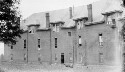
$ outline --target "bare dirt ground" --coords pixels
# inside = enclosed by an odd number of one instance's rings
[[[66,67],[65,65],[57,64],[47,65],[49,64],[23,64],[9,63],[1,63],[0,66],[1,71],[0,72],[122,72],[122,68],[121,68],[117,66],[111,66],[99,65],[95,65],[91,66],[93,65],[89,66],[91,65],[85,66],[79,64],[75,64],[73,67],[74,68]]]

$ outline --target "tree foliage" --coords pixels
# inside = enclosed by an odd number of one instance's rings
[[[19,7],[20,1],[18,0],[0,0],[0,41],[4,42],[5,44],[12,45],[16,44],[17,40],[17,37],[21,38],[21,35],[19,35],[23,32],[22,31],[20,28],[20,21],[21,15],[20,14]]]

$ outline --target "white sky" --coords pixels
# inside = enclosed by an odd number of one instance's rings
[[[74,5],[74,7],[79,6],[85,5],[96,1],[100,1],[98,0],[21,0],[21,4],[20,7],[21,13],[23,17],[23,19],[24,19],[31,15],[31,14],[40,12],[49,11],[55,10],[62,9],[70,7]],[[4,53],[4,44],[0,42],[0,55]]]
[[[21,9],[21,14],[23,15],[23,19],[24,19],[31,15],[31,14],[41,12],[48,11],[61,9],[70,7],[74,5],[75,7],[78,6],[85,5],[96,1],[100,1],[98,0],[21,0],[20,11]]]

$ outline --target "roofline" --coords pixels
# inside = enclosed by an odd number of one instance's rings
[[[104,21],[93,22],[89,22],[85,23],[85,26],[89,26],[94,25],[102,24],[106,21],[102,20]]]
[[[120,13],[124,12],[121,10],[113,10],[115,11],[111,11],[102,13],[102,15],[110,15],[110,14],[118,12]]]
[[[88,17],[81,17],[79,18],[73,19],[73,21],[76,21],[84,19],[88,19]]]
[[[40,26],[40,24],[31,24],[26,26],[29,26],[27,27],[36,26]]]
[[[63,29],[69,29],[77,27],[74,25],[75,26],[65,27],[60,27]]]
[[[50,28],[46,28],[42,29],[38,29],[35,31],[47,31],[52,29]]]
[[[57,21],[53,22],[50,22],[50,24],[56,24],[60,23],[64,24],[66,22],[62,21]]]

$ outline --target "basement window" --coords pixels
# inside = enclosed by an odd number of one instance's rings
[[[11,60],[13,60],[13,54],[11,54]]]
[[[24,60],[26,60],[26,54],[24,54]]]
[[[103,63],[103,53],[99,53],[99,63]]]

